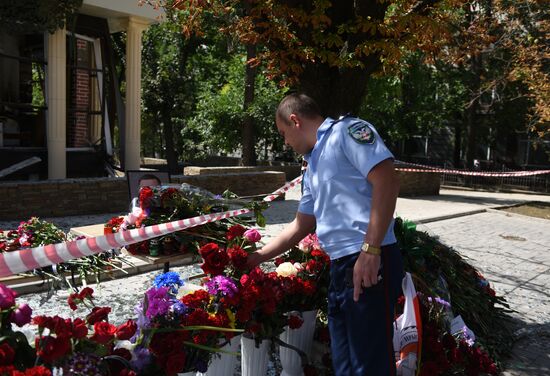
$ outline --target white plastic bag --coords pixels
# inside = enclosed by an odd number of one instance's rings
[[[421,347],[421,323],[419,303],[415,288],[410,273],[406,273],[402,283],[402,287],[405,300],[404,310],[403,314],[396,319],[394,326],[393,346],[395,352],[397,375],[408,376],[414,376],[416,372],[418,355]]]

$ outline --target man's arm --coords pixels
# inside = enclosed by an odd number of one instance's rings
[[[365,238],[365,242],[376,247],[380,247],[392,219],[399,190],[399,181],[394,169],[393,160],[387,159],[374,166],[366,178],[372,186],[372,200],[369,224]],[[354,301],[358,300],[363,287],[369,287],[377,283],[378,271],[380,264],[380,256],[365,253],[361,252],[357,261],[354,267]]]
[[[249,255],[248,260],[248,267],[252,268],[261,263],[277,256],[288,250],[293,246],[314,230],[316,222],[315,216],[297,212],[295,219],[274,239],[259,250]]]

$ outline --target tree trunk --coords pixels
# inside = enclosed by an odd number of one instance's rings
[[[476,157],[476,152],[478,139],[477,135],[479,126],[480,127],[478,115],[480,97],[479,99],[481,81],[482,61],[482,57],[480,53],[472,57],[471,66],[473,76],[470,91],[474,97],[466,110],[466,114],[465,118],[466,122],[466,127],[468,134],[466,153],[466,163],[468,168],[473,168],[473,162]]]
[[[170,111],[165,110],[163,114],[163,128],[164,138],[166,149],[166,155],[168,172],[171,174],[177,174],[181,172],[178,169],[178,159],[175,151],[174,142],[174,136],[172,120],[170,115]]]
[[[299,78],[298,90],[307,94],[316,100],[325,116],[337,117],[349,113],[357,115],[367,91],[367,83],[369,76],[380,68],[381,64],[380,56],[376,53],[361,57],[362,67],[336,68],[327,62],[315,61],[307,64]],[[332,20],[329,30],[336,33],[338,26],[344,24],[357,17],[361,17],[365,19],[383,20],[390,2],[367,0],[340,0],[332,2],[327,14]],[[340,34],[345,43],[336,51],[341,55],[354,52],[356,48],[366,40],[378,41],[384,38],[381,34],[359,33]],[[313,38],[309,26],[299,30],[300,37],[306,41]],[[295,5],[296,1],[288,0]],[[312,2],[304,2],[308,4]]]
[[[457,123],[454,128],[454,140],[453,159],[454,167],[457,168],[461,168],[461,157],[462,141],[462,137],[463,129],[462,124],[458,123]]]
[[[245,84],[243,110],[244,116],[242,131],[242,165],[247,166],[256,166],[255,140],[254,119],[247,113],[254,100],[255,94],[255,81],[257,73],[257,68],[247,64],[245,70]],[[256,57],[256,45],[246,45],[247,55],[247,61]]]

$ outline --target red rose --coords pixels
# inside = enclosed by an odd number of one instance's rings
[[[84,320],[80,319],[81,318],[77,318],[73,321],[72,326],[72,335],[75,339],[79,339],[84,338],[87,336],[88,332],[88,328]]]
[[[57,360],[62,357],[66,354],[71,350],[71,343],[69,337],[60,337],[44,336],[46,337],[37,338],[35,344],[37,351],[37,355],[41,358],[47,363],[51,363]]]
[[[173,352],[166,358],[165,371],[168,376],[176,375],[177,373],[182,372],[185,365],[186,357],[185,352]]]
[[[303,319],[300,316],[296,315],[290,315],[288,318],[288,325],[290,329],[297,329],[301,327],[303,323]]]
[[[199,255],[200,253],[201,257],[206,258],[211,254],[216,252],[219,250],[219,246],[215,243],[208,243],[204,245],[199,249]]]
[[[139,197],[140,207],[143,209],[148,208],[150,205],[150,201],[154,194],[153,190],[149,187],[142,187],[140,188]]]
[[[247,265],[247,263],[248,253],[243,249],[240,247],[236,246],[228,249],[227,253],[232,264],[239,270],[241,270],[246,269]]]
[[[57,316],[54,316],[49,324],[48,328],[54,332],[58,337],[60,336],[65,337],[69,337],[71,336],[72,328],[72,324],[71,319],[65,319],[61,317]]]
[[[236,224],[238,225],[234,225],[229,228],[226,234],[226,239],[229,241],[235,238],[235,237],[239,237],[243,236],[243,235],[246,230],[243,226]]]
[[[107,320],[108,316],[108,315],[111,311],[111,307],[96,307],[92,308],[92,312],[86,316],[86,320],[88,324],[93,325],[98,322]]]
[[[14,349],[7,343],[5,342],[0,345],[0,365],[4,366],[5,365],[9,365],[13,363],[14,355],[15,357],[15,353]]]
[[[114,337],[117,329],[115,325],[102,321],[94,323],[94,334],[90,339],[101,344],[106,344],[110,342]]]
[[[120,340],[128,340],[135,334],[137,327],[136,323],[132,320],[128,320],[127,322],[117,327],[116,332],[116,337]]]
[[[217,275],[222,274],[229,261],[229,257],[225,251],[220,249],[216,252],[211,253],[206,257],[203,256],[205,262],[200,266],[206,274]]]

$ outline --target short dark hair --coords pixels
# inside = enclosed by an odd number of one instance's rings
[[[161,181],[156,175],[152,174],[144,174],[139,178],[138,183],[139,183],[144,180],[155,180],[157,181],[159,185],[161,185]]]
[[[288,95],[281,100],[276,112],[276,117],[288,123],[289,116],[293,113],[300,115],[307,118],[314,118],[318,116],[322,116],[319,107],[313,98],[303,93],[294,93]]]

